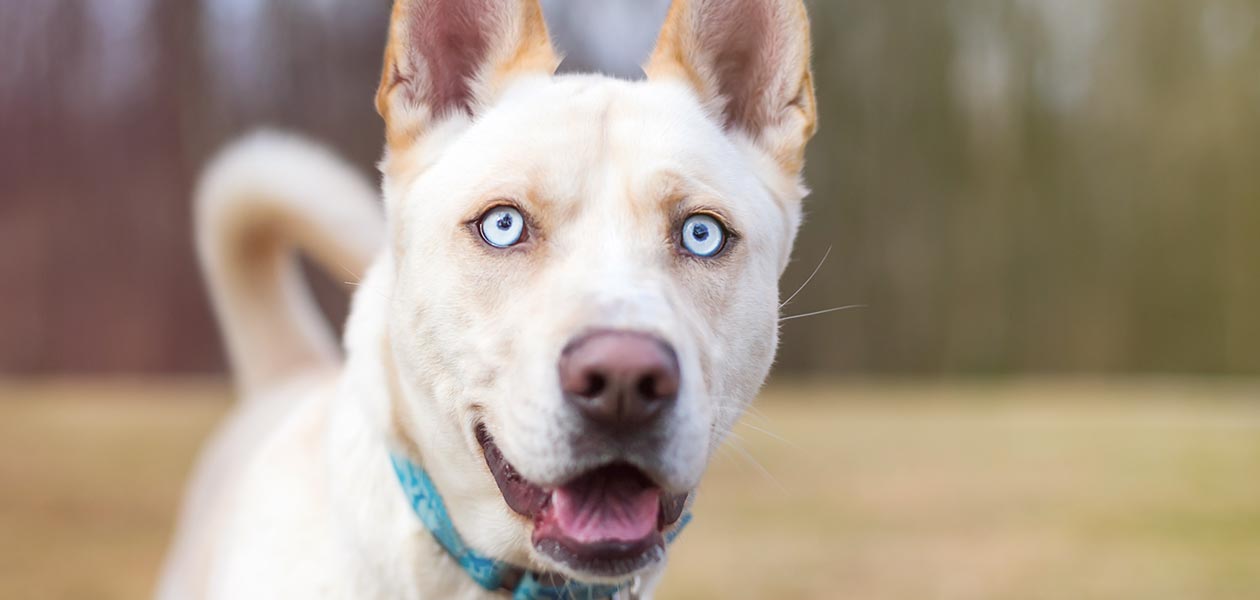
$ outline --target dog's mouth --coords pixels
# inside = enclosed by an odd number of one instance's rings
[[[624,463],[614,463],[588,471],[553,489],[545,489],[526,480],[504,457],[484,426],[477,426],[476,433],[488,465],[507,504],[511,509],[533,521],[532,545],[542,554],[576,571],[602,577],[619,577],[635,572],[661,559],[664,554],[664,531],[680,520],[688,494],[668,495],[639,469]]]

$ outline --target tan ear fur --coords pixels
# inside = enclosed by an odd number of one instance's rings
[[[493,99],[513,77],[525,74],[549,74],[554,72],[561,60],[552,45],[538,0],[396,0],[392,12],[381,83],[376,96],[376,108],[386,122],[387,144],[392,151],[400,151],[408,147],[427,132],[437,120],[463,112],[470,116]]]
[[[805,146],[817,129],[817,112],[810,63],[810,35],[808,15],[802,0],[674,0],[655,49],[644,68],[650,80],[679,80],[693,88],[707,108],[729,129],[747,132],[788,173],[799,173],[803,167]]]

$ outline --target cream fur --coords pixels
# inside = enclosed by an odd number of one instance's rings
[[[478,419],[488,426],[506,457],[532,482],[552,486],[615,457],[608,448],[583,446],[574,434],[582,424],[561,402],[555,362],[565,343],[591,328],[619,328],[650,332],[674,344],[681,364],[683,388],[665,427],[663,448],[623,447],[615,458],[635,463],[669,492],[694,491],[714,450],[761,386],[773,360],[778,330],[778,278],[789,259],[804,193],[797,171],[782,160],[782,147],[804,145],[798,128],[731,129],[687,78],[664,76],[633,83],[595,76],[552,76],[530,68],[503,75],[477,99],[477,114],[417,120],[419,107],[386,107],[383,112],[406,113],[406,136],[395,127],[382,165],[385,221],[369,186],[340,161],[296,138],[267,135],[240,142],[210,166],[198,194],[198,245],[236,375],[245,397],[203,456],[158,590],[160,598],[491,598],[455,566],[411,513],[387,463],[388,451],[404,452],[424,465],[443,494],[459,532],[477,550],[518,565],[592,579],[534,552],[529,542],[531,524],[506,508],[472,432]],[[341,362],[292,265],[292,245],[313,254],[337,275],[367,271],[355,292]],[[714,211],[731,223],[740,236],[722,258],[708,262],[681,254],[674,245],[680,219],[697,210]],[[489,249],[465,223],[504,200],[516,203],[531,220],[531,246],[508,252]],[[783,54],[795,70],[808,35],[796,24],[776,39],[794,49]],[[643,572],[649,590],[664,564]],[[764,109],[800,111],[796,104]]]

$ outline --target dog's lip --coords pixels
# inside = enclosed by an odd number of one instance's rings
[[[484,426],[480,425],[476,429],[476,437],[481,447],[488,466],[506,502],[512,510],[524,516],[533,518],[542,513],[550,501],[550,492],[525,479],[505,458]]]
[[[656,527],[636,540],[603,540],[595,542],[582,542],[571,538],[555,525],[553,499],[558,489],[576,485],[584,479],[608,475],[611,470],[617,475],[642,477],[645,488],[660,490],[642,471],[623,463],[607,464],[584,472],[556,488],[549,489],[532,483],[522,476],[503,455],[485,425],[478,424],[475,429],[476,438],[483,451],[487,464],[506,503],[513,511],[533,521],[534,529],[531,542],[539,552],[576,570],[601,576],[614,577],[629,574],[657,561],[664,552],[663,531],[679,521],[690,494],[659,495]]]

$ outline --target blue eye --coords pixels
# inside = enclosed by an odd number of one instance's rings
[[[500,206],[490,210],[481,217],[479,224],[479,230],[484,241],[491,246],[498,248],[506,248],[518,244],[524,238],[525,226],[524,219],[517,209],[507,206]]]
[[[719,221],[711,216],[703,214],[697,214],[688,218],[683,225],[681,242],[684,249],[693,254],[700,257],[712,257],[721,252],[725,245],[727,234]]]

